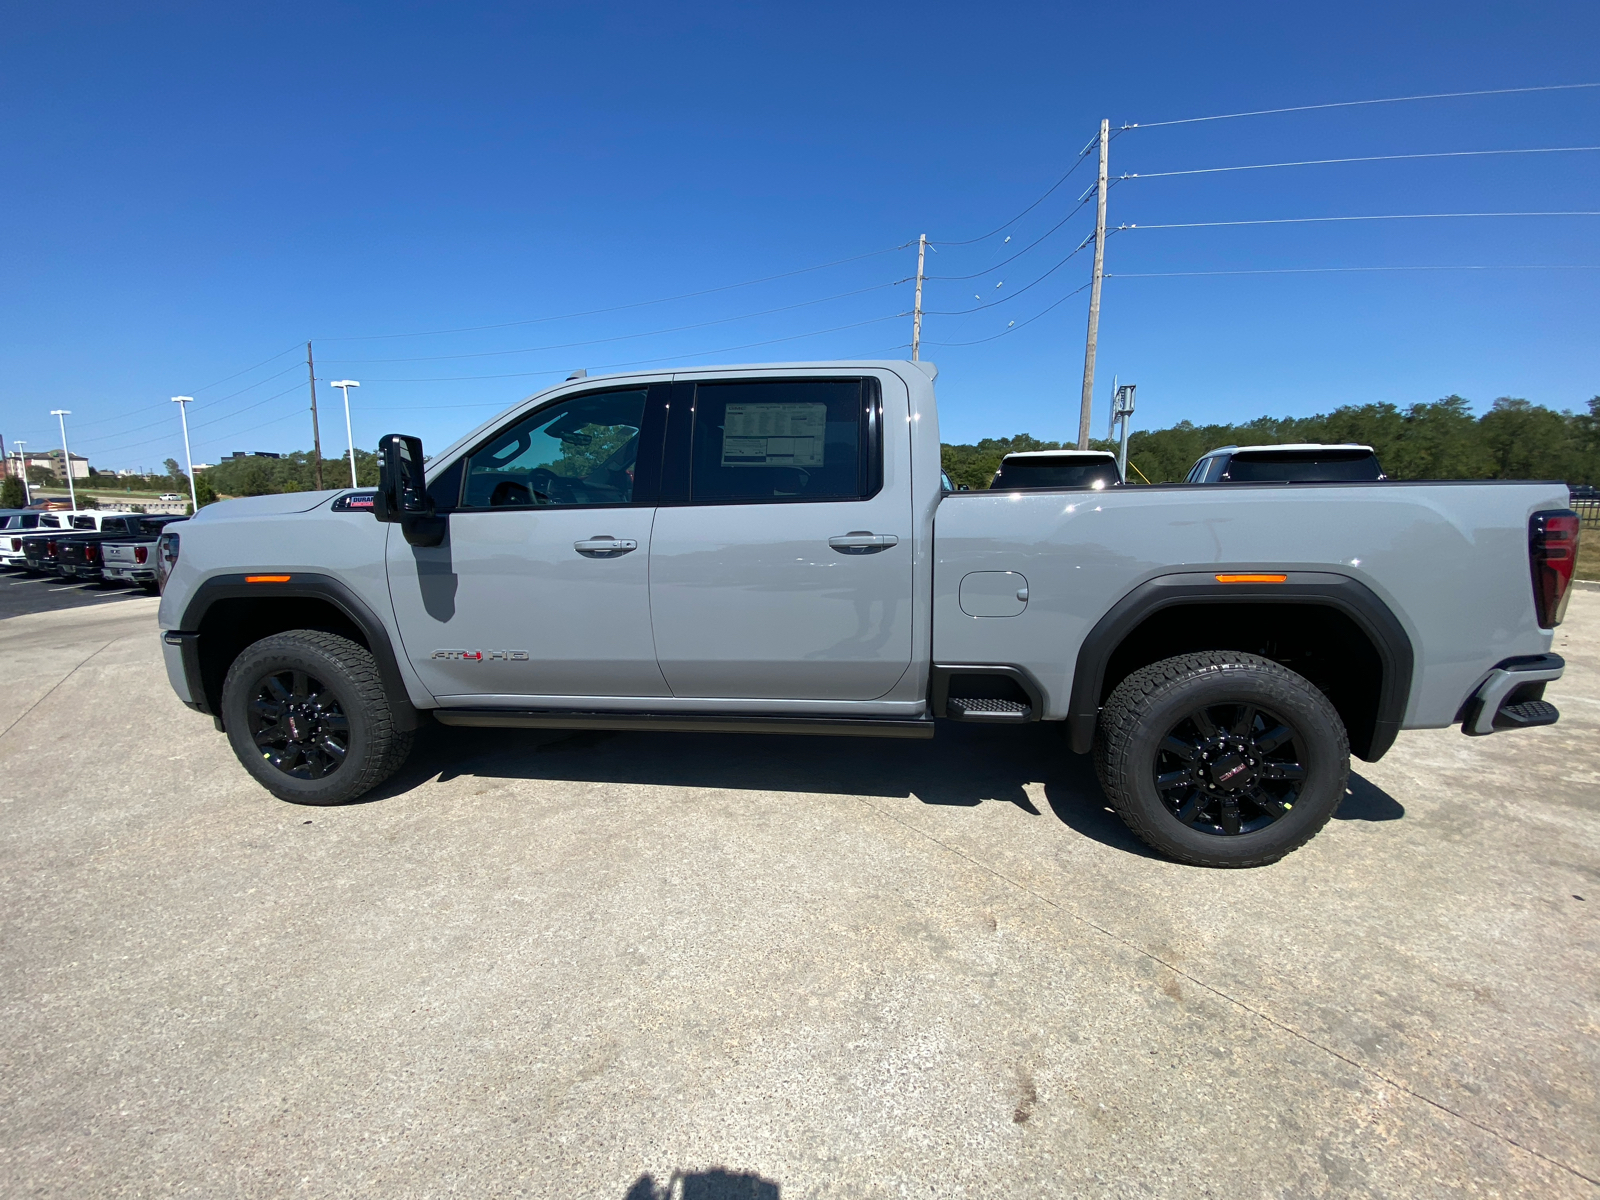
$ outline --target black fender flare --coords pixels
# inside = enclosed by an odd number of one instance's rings
[[[282,581],[242,573],[214,575],[201,583],[188,601],[177,629],[165,636],[181,646],[184,674],[199,711],[210,714],[220,723],[220,714],[211,710],[204,685],[199,644],[200,626],[211,607],[219,601],[236,598],[257,599],[309,598],[325,601],[352,622],[362,633],[376,661],[382,683],[393,710],[396,726],[402,730],[414,730],[419,724],[418,711],[411,701],[386,627],[370,607],[339,579],[318,573],[288,572]]]
[[[1375,762],[1394,744],[1404,718],[1413,679],[1414,653],[1410,638],[1387,604],[1357,579],[1333,573],[1255,567],[1248,573],[1283,574],[1283,582],[1220,583],[1215,572],[1183,572],[1158,576],[1133,589],[1101,617],[1080,646],[1073,677],[1067,720],[1072,751],[1085,754],[1092,748],[1106,666],[1124,639],[1146,618],[1163,609],[1187,604],[1248,603],[1306,604],[1332,608],[1349,618],[1369,639],[1378,653],[1382,672],[1376,718],[1370,744],[1357,756]]]

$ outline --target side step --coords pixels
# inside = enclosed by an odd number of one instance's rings
[[[451,708],[431,710],[436,721],[449,726],[465,727],[686,732],[716,732],[932,739],[936,723],[930,719],[793,717],[777,716],[698,715],[690,713],[616,712],[579,712],[564,710],[520,710]]]
[[[1540,699],[1502,706],[1493,719],[1493,728],[1498,731],[1503,730],[1529,728],[1554,724],[1559,720],[1559,710],[1551,703]]]
[[[989,698],[967,698],[951,696],[946,699],[946,713],[950,719],[970,721],[1003,722],[1026,722],[1032,719],[1032,708],[1030,704],[1016,700]]]

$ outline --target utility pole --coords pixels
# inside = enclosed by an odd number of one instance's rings
[[[65,415],[71,415],[71,410],[51,410],[51,415],[58,416],[62,435],[63,465],[69,486],[69,494],[72,511],[77,511],[70,454],[65,430],[64,419]]]
[[[187,404],[193,401],[192,397],[183,396],[171,397],[172,402],[179,404],[183,430],[186,456],[186,465],[191,493],[191,515],[197,514],[199,508],[186,414]]]
[[[1102,284],[1106,215],[1109,135],[1109,119],[1101,121],[1099,140],[1099,157],[1096,232],[1081,403],[1078,449],[1087,450],[1089,445],[1092,411],[1095,365]]]
[[[912,350],[912,361],[919,361],[920,337],[922,318],[922,297],[925,256],[927,241],[926,234],[919,236],[919,243],[914,305],[914,316]]]
[[[308,339],[307,348],[307,360],[310,389],[310,405],[313,422],[314,445],[313,449],[314,477],[316,490],[324,490],[320,440],[312,349],[312,344]]]

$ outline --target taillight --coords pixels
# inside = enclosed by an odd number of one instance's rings
[[[136,563],[143,564],[147,562],[148,556],[148,548],[143,545],[139,545],[134,548],[134,558]]]
[[[57,554],[57,547],[54,540],[47,540],[45,550],[45,557],[55,557]]]
[[[98,559],[99,551],[98,545],[90,544],[85,546],[84,553],[85,563],[93,563]]]
[[[1567,509],[1536,512],[1530,519],[1530,561],[1536,610],[1540,627],[1555,628],[1563,619],[1575,570],[1579,542],[1580,518],[1576,512]]]
[[[174,531],[160,534],[157,547],[157,570],[159,585],[163,589],[179,557],[180,549],[180,535]]]
[[[21,537],[15,537],[11,539],[11,549],[15,552],[21,550]]]

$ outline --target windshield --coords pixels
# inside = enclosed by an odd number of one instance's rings
[[[1235,453],[1228,465],[1227,478],[1234,482],[1294,482],[1378,480],[1383,476],[1376,456],[1368,450],[1314,453],[1267,453],[1247,455]]]
[[[1118,481],[1117,469],[1114,461],[1094,460],[1078,463],[1065,463],[1060,460],[1024,460],[1004,460],[990,490],[1036,489],[1043,488],[1093,488],[1098,489],[1114,486]]]

